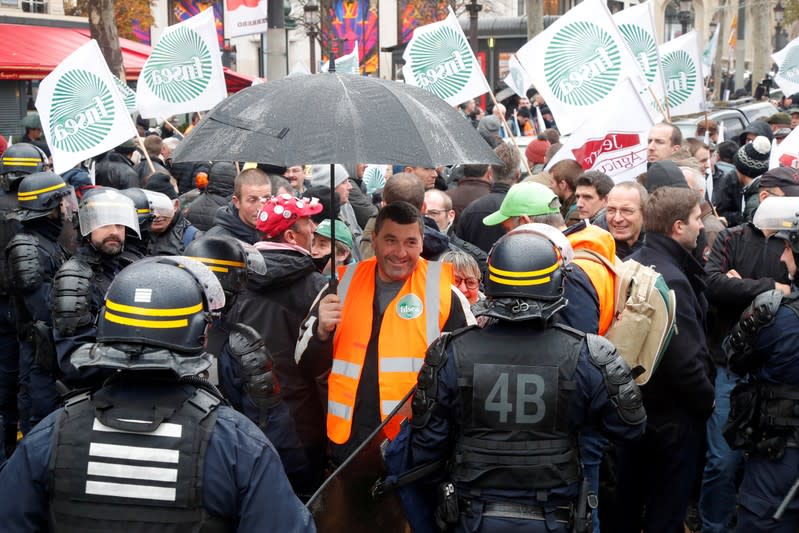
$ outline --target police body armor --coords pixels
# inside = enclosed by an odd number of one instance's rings
[[[517,332],[519,326],[500,324],[482,330],[475,329],[453,338],[451,342],[458,372],[458,383],[464,411],[451,468],[451,481],[474,488],[544,490],[577,483],[581,478],[577,438],[568,421],[570,399],[576,388],[574,375],[583,341],[583,334],[562,326],[555,326],[524,337],[503,335],[503,328],[514,328]],[[525,350],[513,339],[523,339]]]
[[[197,388],[188,394],[176,384],[176,390],[162,389],[156,394],[141,394],[136,403],[122,404],[102,389],[92,396],[86,394],[69,400],[56,422],[53,453],[50,462],[50,524],[54,532],[118,531],[139,532],[204,532],[230,531],[233,526],[219,517],[211,517],[202,506],[205,452],[216,422],[215,410],[221,399],[204,388]]]
[[[754,346],[760,329],[772,323],[780,306],[784,305],[799,317],[799,294],[795,293],[784,297],[780,291],[774,290],[759,294],[744,312],[724,345],[731,369],[742,375],[753,374],[749,381],[738,384],[731,393],[730,414],[724,429],[724,435],[731,448],[743,450],[746,455],[779,459],[783,454],[786,447],[799,448],[799,386],[795,385],[770,383],[758,380],[754,375],[765,362],[764,356],[769,354],[756,352]]]
[[[73,336],[79,328],[87,326],[95,322],[101,308],[103,299],[114,276],[121,268],[116,262],[116,258],[108,258],[115,264],[106,264],[98,254],[89,254],[84,251],[79,255],[72,257],[59,268],[54,280],[53,288],[52,315],[53,325],[62,336]]]
[[[17,203],[16,196],[8,193],[4,191],[0,191],[0,250],[4,251],[6,247],[12,239],[21,229],[21,225],[18,221],[5,217],[9,212],[17,207]],[[8,263],[4,260],[0,260],[0,296],[8,296],[10,293],[10,274],[8,271]]]

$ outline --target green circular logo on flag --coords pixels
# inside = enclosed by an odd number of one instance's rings
[[[645,76],[646,82],[653,83],[657,73],[657,60],[658,54],[657,45],[652,35],[640,26],[633,24],[621,24],[619,29],[628,45],[631,49]]]
[[[691,95],[695,89],[697,72],[697,67],[691,55],[682,50],[676,50],[663,55],[661,59],[662,66],[668,97],[669,107],[673,108],[678,106],[685,102]]]
[[[211,54],[201,36],[195,31],[183,26],[163,37],[153,50],[152,54],[144,66],[142,74],[151,91],[161,99],[173,103],[189,101],[200,96],[208,85],[212,71]]]
[[[54,87],[49,116],[49,139],[59,150],[76,153],[89,149],[101,143],[110,133],[115,117],[115,111],[113,97],[110,89],[97,74],[82,70],[69,70],[60,78]]]
[[[616,85],[620,77],[621,69],[621,60],[620,51],[610,34],[598,25],[584,21],[567,24],[556,33],[549,43],[544,55],[544,73],[546,81],[555,96],[565,103],[576,106],[585,106],[590,105],[606,97]]]
[[[453,28],[445,26],[419,36],[414,40],[412,48],[409,52],[411,63],[411,72],[418,86],[436,94],[442,99],[446,99],[455,95],[466,87],[471,77],[474,68],[471,49],[462,34]]]
[[[799,47],[793,46],[787,53],[782,63],[779,68],[779,76],[793,83],[799,83]]]
[[[400,318],[411,320],[418,317],[422,314],[423,308],[423,304],[420,298],[414,294],[411,293],[404,296],[396,303],[396,311]]]

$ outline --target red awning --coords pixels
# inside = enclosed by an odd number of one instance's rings
[[[46,76],[65,58],[73,51],[87,42],[91,38],[89,29],[7,24],[0,24],[0,80],[41,80]],[[120,37],[120,43],[127,80],[136,80],[151,51],[151,47]],[[250,86],[254,77],[224,68],[227,90],[231,94]]]

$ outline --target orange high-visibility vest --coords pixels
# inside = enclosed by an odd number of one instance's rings
[[[414,386],[428,346],[438,337],[450,314],[451,305],[452,265],[420,259],[414,271],[384,312],[378,336],[378,378],[381,419],[385,419]],[[343,304],[342,313],[343,320],[336,330],[333,343],[333,363],[328,379],[327,435],[332,442],[343,445],[350,437],[358,387],[372,328],[377,263],[374,257],[368,260],[340,268],[338,294]]]
[[[615,311],[615,278],[614,273],[609,271],[604,265],[596,260],[575,257],[574,263],[581,267],[589,278],[597,294],[599,305],[599,321],[598,334],[603,336],[613,322]],[[615,242],[607,232],[596,226],[589,225],[583,229],[567,236],[570,243],[575,251],[587,248],[608,258],[612,264],[615,259]]]

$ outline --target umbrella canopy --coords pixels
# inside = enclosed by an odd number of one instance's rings
[[[175,152],[173,161],[253,161],[284,166],[304,164],[371,163],[432,167],[462,163],[502,163],[468,121],[442,99],[427,91],[398,82],[338,73],[321,73],[313,75],[292,77],[247,88],[224,100],[205,116]]]

